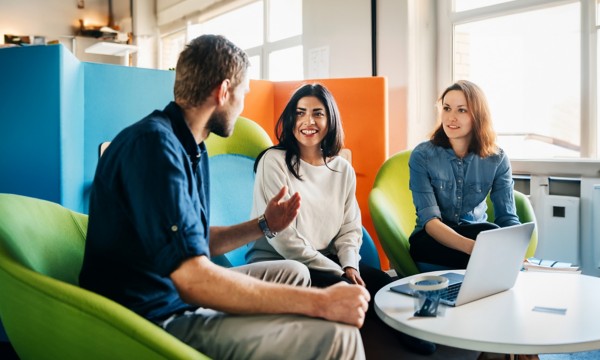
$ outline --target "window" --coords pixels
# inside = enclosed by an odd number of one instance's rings
[[[217,10],[208,15],[205,14],[188,23],[186,36],[188,41],[200,35],[210,33],[223,35],[247,52],[249,56],[251,64],[249,75],[251,79],[288,80],[294,80],[303,79],[302,22],[302,0],[262,0],[251,2],[243,1],[244,5],[225,12]]]
[[[244,49],[253,48],[262,45],[264,36],[263,4],[261,0],[204,21],[188,26],[188,36],[190,40],[202,34],[220,34],[225,36],[238,46]]]
[[[595,6],[595,0],[565,1],[548,1],[541,6],[539,1],[519,0],[509,2],[498,0],[477,1],[467,0],[454,0],[455,12],[448,8],[452,37],[451,57],[452,69],[447,84],[459,79],[467,79],[479,85],[487,95],[500,145],[512,159],[543,159],[597,157],[596,133],[590,134],[590,129],[595,129],[597,121],[592,115],[594,106],[586,107],[596,90],[590,85],[595,82],[589,80],[586,54],[593,50],[594,60],[597,56],[595,50],[588,47],[585,16],[588,6]]]
[[[180,31],[162,36],[160,42],[161,46],[160,55],[161,53],[159,68],[167,70],[175,67],[178,59],[179,54],[183,49],[185,45],[186,41],[186,35],[185,31]]]
[[[294,79],[303,79],[303,73],[302,69],[303,65],[302,61],[303,57],[303,46],[296,46],[290,48],[274,51],[269,56],[269,79],[275,81],[282,81]]]

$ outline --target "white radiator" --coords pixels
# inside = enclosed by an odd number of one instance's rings
[[[537,199],[538,205],[537,210],[539,229],[539,239],[538,246],[536,250],[536,257],[544,259],[549,259],[580,264],[579,247],[580,201],[579,197],[553,195],[549,195],[544,192]],[[598,204],[600,204],[600,187],[598,193]]]

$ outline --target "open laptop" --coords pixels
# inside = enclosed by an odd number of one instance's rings
[[[441,274],[449,279],[448,291],[443,294],[440,302],[450,306],[459,306],[512,288],[522,267],[526,252],[535,224],[533,222],[485,231],[478,235],[464,275],[452,272]],[[393,291],[409,295],[415,295],[407,283],[389,288]]]

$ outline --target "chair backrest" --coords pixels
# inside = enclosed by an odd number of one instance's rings
[[[368,265],[377,269],[381,269],[381,265],[379,255],[376,247],[374,242],[372,238],[363,225],[362,229],[363,233],[362,244],[359,253],[361,257],[361,261]]]
[[[394,214],[399,220],[401,228],[409,236],[416,225],[416,212],[413,203],[413,198],[409,186],[409,174],[408,161],[410,157],[410,151],[402,151],[389,158],[382,166],[378,172],[374,184],[374,188],[384,192],[390,200],[394,199],[394,203],[400,205],[394,208]]]
[[[11,255],[15,261],[36,272],[74,285],[78,285],[78,275],[81,268],[87,227],[87,216],[69,210],[57,204],[27,197],[5,194],[0,194],[0,235],[2,250]]]
[[[108,359],[115,358],[166,359],[206,359],[203,355],[145,319],[107,298],[78,287],[78,277],[83,257],[85,236],[87,228],[87,216],[73,212],[55,203],[11,194],[0,194],[0,317],[13,347],[21,359]]]
[[[518,216],[521,223],[533,222],[533,223],[537,224],[537,220],[531,203],[528,197],[524,194],[514,189],[514,195],[516,210]],[[538,230],[536,225],[532,233],[531,239],[526,252],[525,258],[534,257],[538,242]],[[487,209],[488,221],[493,222],[495,218],[493,206],[489,194],[486,199],[488,208]]]
[[[408,160],[410,156],[410,151],[403,151],[394,155],[384,162],[378,172],[369,196],[369,208],[380,243],[392,266],[401,277],[415,274],[419,272],[418,268],[410,256],[408,239],[416,224],[416,213],[412,199],[412,194],[409,188],[409,177]]]
[[[226,138],[213,134],[208,137],[205,142],[209,156],[211,157],[222,154],[234,154],[243,155],[254,159],[265,149],[273,144],[267,132],[257,123],[245,117],[238,117],[232,135]]]
[[[410,256],[408,239],[416,224],[416,211],[409,186],[409,169],[408,162],[412,150],[406,150],[398,153],[388,159],[381,167],[376,177],[369,199],[369,207],[380,242],[389,259],[391,264],[401,276],[413,275],[419,272],[418,268]],[[523,194],[515,190],[514,195],[518,215],[521,222],[536,222],[535,214],[528,198]],[[526,256],[529,257],[534,255],[537,244],[537,226],[534,230]],[[488,194],[487,201],[488,207],[487,212],[489,221],[494,221],[493,208]]]

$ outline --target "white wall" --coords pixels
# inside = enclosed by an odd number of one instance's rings
[[[303,0],[303,42],[305,58],[305,74],[309,74],[308,70],[309,60],[308,55],[312,48],[329,47],[329,78],[356,77],[366,77],[371,76],[372,69],[371,54],[371,17],[370,0]]]
[[[436,49],[437,37],[436,0],[408,0],[409,32],[409,45],[407,50],[410,55],[408,75],[409,79],[408,118],[408,148],[412,148],[422,141],[427,140],[436,122],[436,111],[434,106],[438,95],[438,90],[436,86],[437,72],[437,54]]]
[[[408,33],[409,29],[408,10],[408,0],[378,0],[376,5],[377,9],[377,76],[386,76],[388,85],[388,104],[389,108],[388,115],[390,138],[388,153],[394,154],[407,148],[407,142],[406,135],[408,131],[407,120],[408,81],[409,59],[408,46],[409,42]]]
[[[159,55],[159,42],[160,36],[157,25],[156,7],[154,1],[146,0],[133,0],[133,24],[134,44],[138,46],[138,50],[133,58],[133,62],[137,67],[152,68],[157,68]]]

